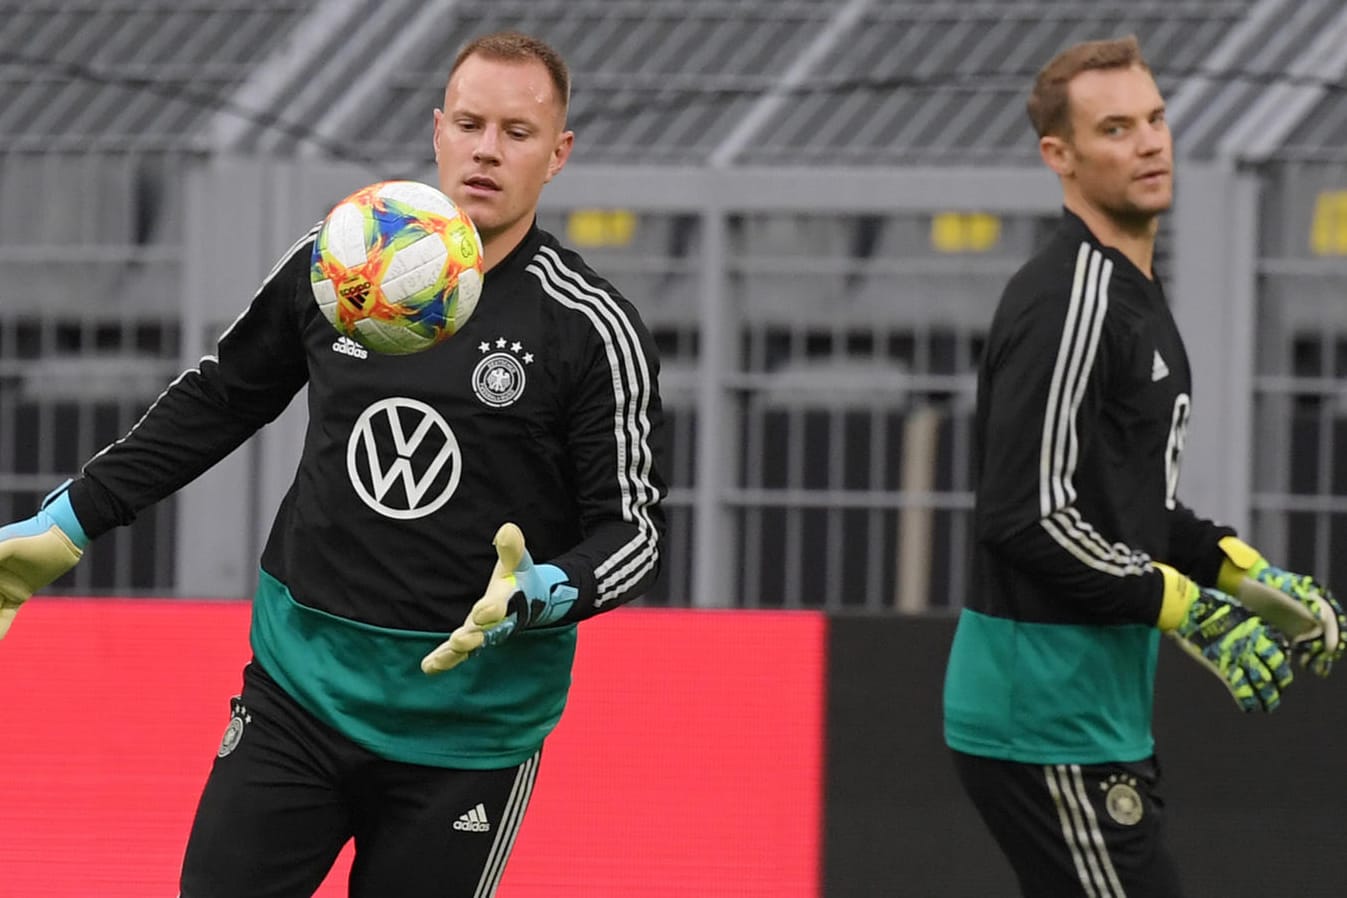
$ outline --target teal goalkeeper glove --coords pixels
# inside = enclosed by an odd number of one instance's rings
[[[422,659],[420,668],[429,675],[452,669],[482,648],[500,644],[518,629],[547,625],[556,622],[573,606],[578,597],[578,590],[569,584],[565,572],[551,564],[535,565],[525,546],[524,536],[517,525],[508,522],[499,528],[494,540],[498,559],[483,596],[475,603],[463,625],[454,631],[447,640]]]
[[[1183,649],[1219,676],[1243,711],[1273,711],[1280,703],[1282,691],[1293,681],[1293,673],[1278,632],[1231,596],[1214,589],[1200,589],[1188,578],[1170,566],[1156,563],[1165,578],[1165,597],[1160,626],[1165,629],[1167,615],[1182,609],[1182,616],[1170,633]]]
[[[1259,552],[1233,536],[1226,536],[1218,543],[1226,556],[1218,577],[1218,587],[1238,597],[1242,603],[1275,624],[1292,639],[1292,655],[1303,665],[1320,677],[1326,677],[1334,665],[1347,651],[1347,614],[1329,590],[1311,576],[1293,573],[1268,563]],[[1288,617],[1285,622],[1275,619],[1279,613]],[[1283,601],[1289,608],[1277,607]]]
[[[21,605],[38,590],[46,586],[78,564],[89,541],[70,504],[67,489],[69,480],[45,499],[35,516],[0,528],[0,640],[6,635]]]

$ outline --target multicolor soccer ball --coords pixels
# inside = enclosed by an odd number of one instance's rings
[[[483,248],[474,224],[450,199],[434,187],[415,181],[382,181],[360,189],[336,205],[325,219],[312,248],[311,285],[319,308],[337,331],[375,352],[400,355],[426,350],[456,333],[474,312],[483,285]]]

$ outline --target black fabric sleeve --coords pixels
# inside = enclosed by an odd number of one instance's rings
[[[1225,555],[1219,546],[1219,540],[1225,536],[1237,534],[1234,529],[1201,517],[1180,502],[1170,514],[1170,542],[1168,555],[1164,560],[1187,575],[1200,585],[1214,587]]]
[[[307,380],[307,365],[299,331],[298,310],[308,296],[309,237],[294,246],[288,255],[270,274],[244,312],[221,337],[216,352],[173,381],[125,436],[87,462],[69,491],[72,507],[91,539],[116,526],[130,523],[139,511],[180,489],[226,456],[283,411]]]
[[[668,490],[663,476],[664,420],[658,385],[659,362],[652,338],[632,307],[623,301],[596,323],[587,343],[587,360],[569,411],[568,454],[584,535],[582,542],[550,562],[564,569],[580,597],[563,622],[576,621],[607,611],[637,598],[650,587],[659,572],[665,519],[661,503]]]
[[[1041,588],[1071,599],[1079,613],[1102,622],[1129,621],[1155,624],[1163,596],[1163,576],[1150,566],[1147,554],[1108,537],[1110,528],[1094,517],[1111,496],[1108,483],[1086,482],[1075,469],[1075,459],[1086,456],[1100,435],[1101,410],[1117,355],[1103,304],[1083,295],[1063,296],[1030,292],[1004,305],[1005,317],[995,325],[1001,331],[987,363],[978,403],[983,408],[979,529],[978,537],[998,561],[1027,575]],[[1013,282],[1008,290],[1030,290]]]

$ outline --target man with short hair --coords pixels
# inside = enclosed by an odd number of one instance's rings
[[[79,479],[51,495],[36,516],[0,529],[0,637],[25,599],[77,563],[88,542],[188,483],[270,421],[307,385],[309,420],[302,457],[262,555],[251,633],[253,656],[194,820],[181,875],[181,898],[306,898],[321,884],[346,841],[355,842],[351,898],[485,898],[495,893],[529,801],[544,741],[566,706],[578,622],[633,600],[652,584],[659,570],[663,532],[662,417],[655,346],[637,311],[611,284],[535,223],[540,192],[567,162],[575,136],[566,127],[570,75],[557,51],[531,36],[506,31],[473,40],[455,59],[432,133],[440,188],[474,221],[483,243],[486,273],[476,312],[450,341],[409,356],[335,353],[332,329],[312,298],[309,271],[315,227],[291,248],[219,343],[218,353],[172,383],[129,434],[87,462]],[[360,450],[415,469],[442,500],[389,509],[367,498],[348,459]],[[416,455],[421,442],[458,449],[442,469]]]
[[[1292,658],[1323,675],[1343,653],[1343,610],[1315,580],[1271,566],[1229,528],[1199,517],[1178,500],[1179,467],[1191,405],[1192,374],[1153,261],[1159,217],[1172,204],[1173,147],[1163,100],[1134,38],[1083,43],[1061,52],[1039,72],[1027,105],[1044,162],[1060,177],[1065,209],[1056,234],[1009,280],[996,311],[980,366],[975,432],[976,497],[972,580],[949,658],[944,696],[945,732],[962,784],[1014,869],[1025,897],[1178,898],[1180,879],[1165,842],[1160,775],[1150,726],[1159,633],[1166,632],[1223,680],[1244,711],[1272,711],[1292,679]],[[1287,612],[1298,631],[1281,633],[1251,609],[1256,600],[1261,613]]]

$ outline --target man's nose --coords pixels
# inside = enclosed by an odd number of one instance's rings
[[[1144,155],[1149,155],[1160,151],[1165,147],[1166,130],[1163,124],[1148,123],[1140,130],[1139,145],[1139,151]]]
[[[474,150],[474,160],[498,160],[499,132],[493,125],[482,128]]]

